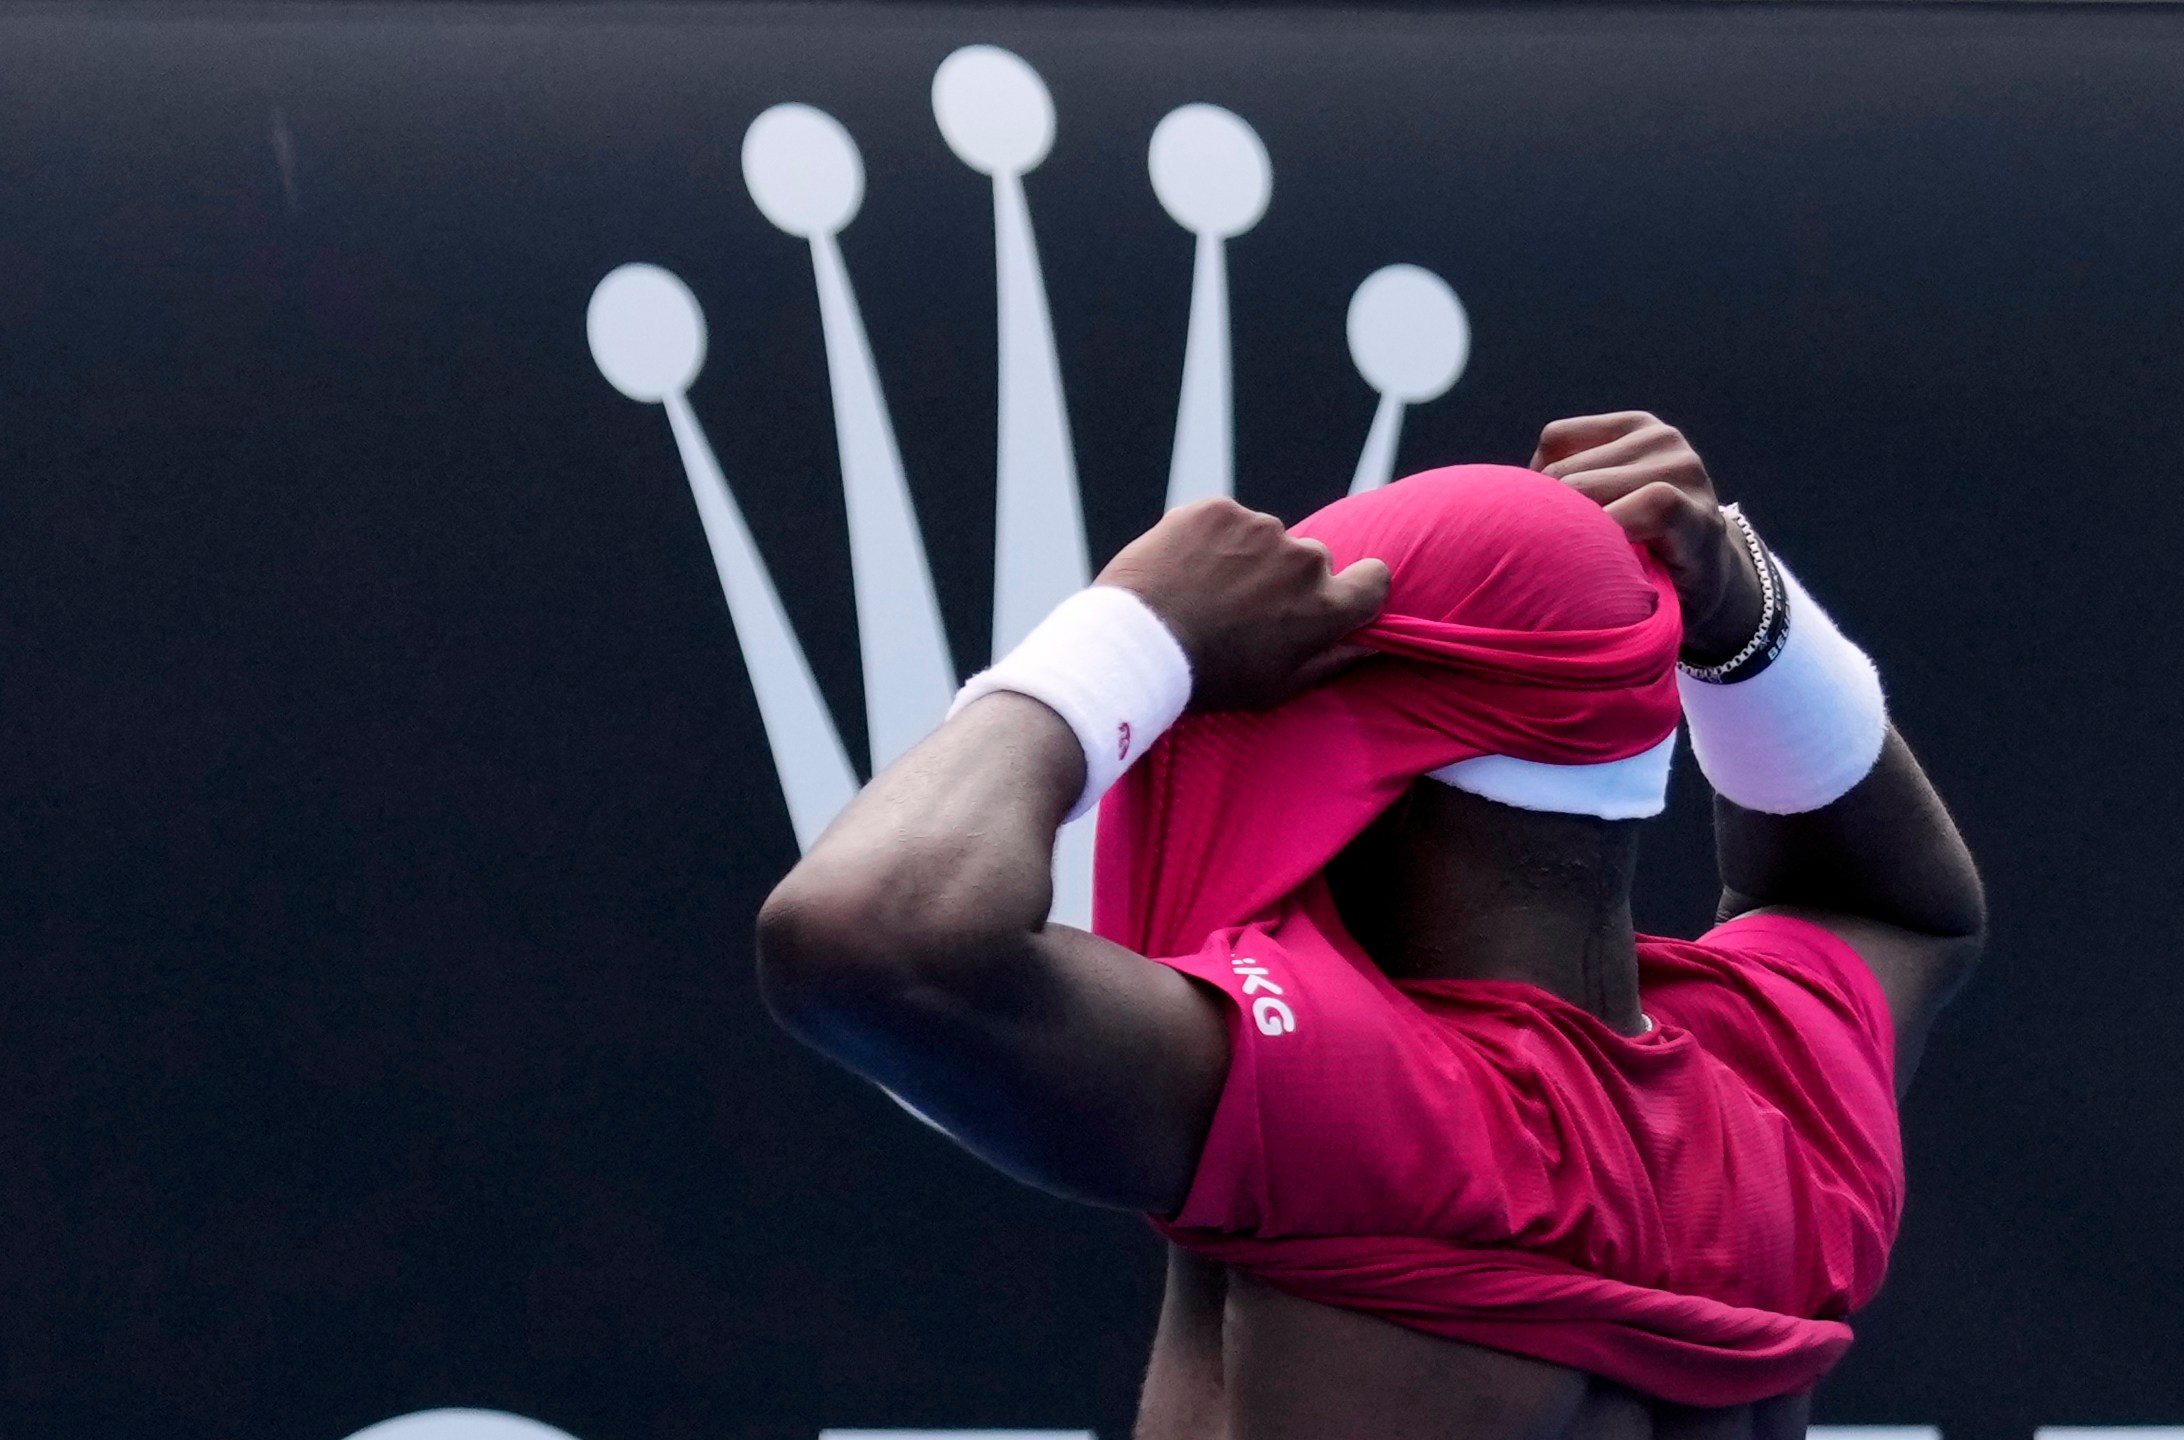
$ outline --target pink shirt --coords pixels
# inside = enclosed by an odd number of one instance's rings
[[[1785,917],[1747,916],[1692,942],[1640,937],[1642,1002],[1657,1028],[1632,1038],[1534,985],[1494,981],[1392,982],[1353,947],[1316,880],[1297,899],[1334,954],[1293,955],[1257,926],[1217,932],[1198,954],[1161,961],[1231,997],[1231,1071],[1185,1207],[1161,1228],[1173,1239],[1307,1298],[1377,1314],[1415,1329],[1574,1366],[1679,1404],[1732,1405],[1809,1388],[1850,1343],[1844,1318],[1878,1290],[1901,1209],[1904,1179],[1893,1089],[1891,1023],[1877,982],[1848,945],[1816,925]]]

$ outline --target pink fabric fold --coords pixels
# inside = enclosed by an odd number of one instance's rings
[[[1381,653],[1341,677],[1270,712],[1186,716],[1108,794],[1101,813],[1094,928],[1144,954],[1174,954],[1195,948],[1212,929],[1256,917],[1316,872],[1421,774],[1488,753],[1563,765],[1622,759],[1651,748],[1674,730],[1680,713],[1672,668],[1682,634],[1678,606],[1668,574],[1592,502],[1554,480],[1516,467],[1476,465],[1429,471],[1332,504],[1293,528],[1328,545],[1336,568],[1369,556],[1389,563],[1393,582],[1385,612],[1353,638]]]
[[[1495,1252],[1406,1237],[1295,1238],[1274,1246],[1206,1232],[1168,1232],[1195,1252],[1244,1269],[1268,1283],[1321,1303],[1362,1310],[1438,1337],[1517,1353],[1607,1377],[1672,1403],[1723,1407],[1808,1390],[1849,1349],[1852,1330],[1840,1321],[1809,1319],[1609,1281],[1564,1264],[1507,1250]]]

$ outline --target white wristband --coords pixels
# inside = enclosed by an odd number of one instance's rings
[[[1842,797],[1871,771],[1881,755],[1888,724],[1883,692],[1873,662],[1839,630],[1777,558],[1789,611],[1789,630],[1779,655],[1756,676],[1726,684],[1710,683],[1679,673],[1678,684],[1695,755],[1704,775],[1720,795],[1747,810],[1790,815],[1815,810]]]
[[[1096,584],[1064,600],[1008,655],[964,684],[950,709],[951,717],[972,702],[997,691],[1020,693],[1044,703],[1070,726],[1085,753],[1086,786],[1067,817],[1074,820],[1093,808],[1109,787],[1176,721],[1190,701],[1192,682],[1189,661],[1179,642],[1147,604],[1128,588]]]

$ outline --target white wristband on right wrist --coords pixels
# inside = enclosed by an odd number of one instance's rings
[[[1091,810],[1110,786],[1181,716],[1192,695],[1192,676],[1188,656],[1170,630],[1146,602],[1125,587],[1096,584],[1065,599],[1013,651],[965,683],[950,708],[950,717],[974,701],[999,690],[1020,693],[1042,702],[1068,724],[1082,748],[1086,763],[1086,785],[1067,817],[1073,820]]]
[[[1834,623],[1776,558],[1788,608],[1788,634],[1776,659],[1758,674],[1726,684],[1710,683],[1679,672],[1678,685],[1694,752],[1703,773],[1719,795],[1748,810],[1790,815],[1818,809],[1840,798],[1872,771],[1880,756],[1888,728],[1885,700],[1874,664]]]

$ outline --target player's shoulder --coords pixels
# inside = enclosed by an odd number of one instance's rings
[[[1670,978],[1679,972],[1724,979],[1770,974],[1793,982],[1858,993],[1874,988],[1870,969],[1850,941],[1829,927],[1803,915],[1762,909],[1717,924],[1696,938],[1682,939],[1644,935],[1638,937],[1641,964],[1648,972],[1662,972],[1656,978]]]
[[[1882,1057],[1893,1053],[1892,1021],[1887,998],[1869,965],[1849,940],[1813,918],[1774,911],[1757,911],[1729,920],[1690,940],[1640,937],[1641,977],[1649,1007],[1664,1018],[1710,1034],[1779,1030],[1799,1035],[1806,1044],[1835,1033]]]

